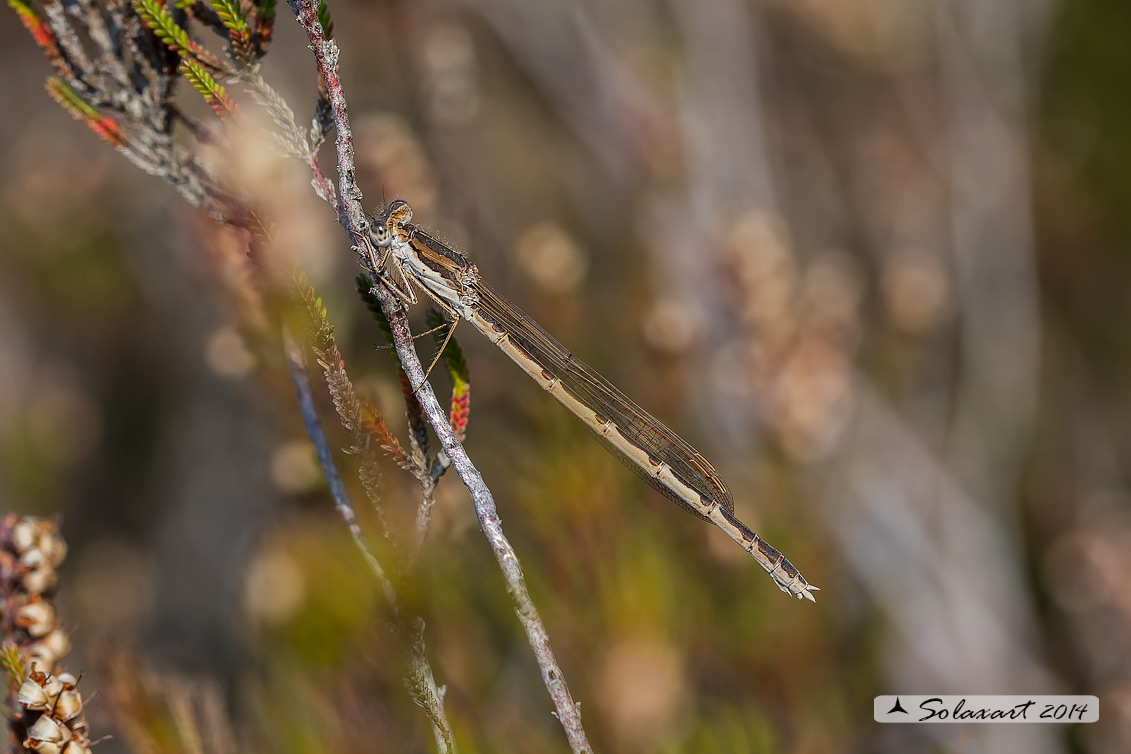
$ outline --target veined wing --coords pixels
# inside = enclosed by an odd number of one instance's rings
[[[733,513],[733,498],[727,485],[707,460],[683,439],[643,409],[598,373],[572,354],[532,319],[481,281],[472,284],[478,300],[472,309],[485,321],[475,324],[492,328],[496,334],[484,333],[496,341],[502,333],[531,362],[527,371],[539,370],[546,373],[543,378],[559,380],[561,388],[596,415],[596,425],[581,417],[599,440],[626,465],[657,490],[692,514],[705,519],[702,507],[716,504]],[[643,452],[643,458],[630,456],[608,438],[607,422],[615,423],[615,429],[633,446]],[[686,499],[687,490],[678,490],[652,471],[664,463],[678,481],[695,492],[700,499],[693,502]]]

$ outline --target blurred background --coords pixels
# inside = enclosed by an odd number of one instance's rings
[[[709,458],[733,489],[738,514],[822,588],[815,606],[789,599],[726,536],[677,509],[605,453],[573,418],[468,326],[456,331],[471,363],[472,408],[467,447],[492,489],[594,746],[600,752],[1127,752],[1131,746],[1131,519],[1127,480],[1131,411],[1130,277],[1131,103],[1125,93],[1131,6],[1109,2],[837,0],[568,2],[331,2],[367,206],[405,197],[419,222],[476,260],[485,279]],[[45,96],[46,61],[11,13],[0,27],[0,192],[0,510],[62,516],[70,551],[59,597],[87,697],[108,681],[107,648],[128,648],[171,688],[197,689],[257,750],[434,751],[426,721],[405,694],[378,592],[331,503],[299,419],[280,353],[259,352],[241,337],[215,230],[161,181],[140,173]],[[568,750],[464,487],[447,475],[411,597],[463,753]],[[354,291],[355,255],[300,164],[262,163],[239,170],[268,176],[280,259],[299,258],[326,304],[353,379],[404,438],[403,410],[391,355]],[[890,694],[1098,694],[1101,722],[1087,726],[880,726],[872,721],[872,697]],[[283,3],[264,73],[306,123],[318,92],[306,40]],[[391,516],[411,517],[420,491],[389,463],[383,494]],[[122,751],[129,744],[96,694],[88,703],[92,734],[115,733],[98,751]],[[350,458],[340,457],[357,505],[364,508]],[[349,444],[323,403],[333,445]],[[322,163],[333,173],[332,139]]]

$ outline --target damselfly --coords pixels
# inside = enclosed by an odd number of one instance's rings
[[[461,318],[471,323],[562,404],[581,419],[608,450],[655,489],[692,514],[713,523],[752,555],[784,592],[813,601],[817,587],[809,585],[790,561],[735,517],[731,492],[710,463],[684,440],[636,404],[594,370],[575,357],[526,314],[495,292],[481,279],[476,266],[459,253],[411,224],[412,209],[402,200],[396,200],[373,220],[371,238],[376,254],[369,262],[401,300],[410,304],[417,301],[412,285],[417,285],[443,309],[454,324]]]

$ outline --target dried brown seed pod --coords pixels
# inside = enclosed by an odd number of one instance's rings
[[[42,711],[47,710],[54,706],[60,694],[64,689],[64,683],[57,677],[35,672],[25,679],[17,692],[17,702],[26,709]]]
[[[26,591],[32,594],[40,594],[52,590],[57,584],[57,573],[47,554],[41,549],[33,548],[20,555],[15,571],[17,575],[17,581]]]
[[[68,634],[59,628],[55,629],[39,640],[38,643],[51,653],[56,658],[61,658],[67,655],[72,648],[72,644]]]
[[[11,522],[4,542],[14,551],[21,554],[37,545],[40,535],[40,520],[29,517],[23,517]]]
[[[43,601],[37,596],[33,595],[25,604],[17,608],[15,612],[15,624],[24,629],[33,637],[42,637],[51,632],[55,627],[55,612],[53,607],[50,603]]]
[[[20,649],[20,654],[27,667],[43,672],[48,672],[52,671],[60,657],[48,646],[40,642],[35,642],[30,645]]]
[[[53,719],[47,715],[42,715],[28,731],[28,735],[24,742],[25,748],[33,749],[40,754],[60,754],[66,744],[71,738],[71,732],[67,726]]]
[[[72,687],[63,691],[59,695],[51,713],[53,717],[70,725],[77,718],[83,713],[83,703],[80,692]],[[83,720],[82,727],[85,727],[85,720]]]
[[[66,557],[67,551],[67,547],[65,542],[56,530],[55,522],[50,522],[50,528],[41,538],[39,544],[39,549],[44,555],[51,566],[58,567]]]

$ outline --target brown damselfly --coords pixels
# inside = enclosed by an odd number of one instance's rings
[[[585,363],[576,358],[529,316],[498,294],[482,280],[475,265],[459,253],[411,224],[412,209],[402,200],[396,200],[373,220],[370,240],[375,248],[369,262],[401,300],[409,304],[417,302],[412,283],[424,290],[454,322],[464,318],[502,350],[549,393],[581,419],[604,446],[652,487],[692,514],[713,523],[752,555],[784,592],[813,601],[817,587],[808,584],[791,562],[736,517],[731,492],[710,463],[683,439],[645,411]]]

